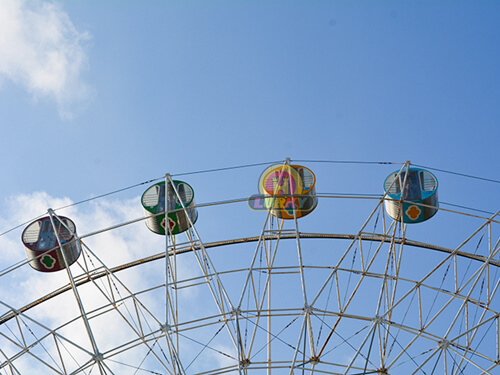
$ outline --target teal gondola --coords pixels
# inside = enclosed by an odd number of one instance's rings
[[[417,223],[425,221],[434,216],[438,210],[438,179],[430,172],[423,169],[411,167],[401,172],[397,171],[393,172],[385,179],[384,188],[386,195],[384,202],[385,209],[388,215],[395,220],[401,221],[405,223]]]

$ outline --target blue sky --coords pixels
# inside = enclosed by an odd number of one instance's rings
[[[174,173],[290,158],[294,159],[389,161],[418,163],[495,178],[491,165],[496,155],[499,84],[498,16],[500,5],[496,2],[303,1],[243,2],[213,1],[128,1],[54,2],[55,12],[68,23],[61,26],[60,38],[36,42],[37,30],[26,28],[26,17],[17,19],[27,52],[13,57],[12,45],[3,43],[4,68],[0,67],[0,120],[3,125],[2,150],[3,196],[40,190],[79,199],[168,173]],[[44,55],[59,52],[61,72],[50,71],[54,80],[36,88],[27,76],[41,66],[25,60]],[[24,12],[31,10],[42,12],[43,6],[32,2],[13,2]],[[22,72],[16,57],[26,63]]]
[[[0,229],[2,233],[46,211],[164,176],[257,163],[282,162],[287,156],[315,171],[318,192],[326,194],[350,193],[381,194],[384,178],[407,160],[419,165],[497,180],[500,105],[500,1],[262,1],[70,1],[52,2],[5,0],[0,3],[0,164],[3,182],[0,186]],[[142,216],[139,198],[147,184],[60,212],[73,218],[81,235]],[[234,170],[179,176],[193,186],[198,204],[245,197],[258,193],[257,181],[265,165]],[[243,204],[200,209],[197,227],[204,241],[259,235],[266,214],[251,211]],[[317,210],[299,221],[304,232],[357,233],[377,202],[320,199]],[[110,267],[161,250],[165,240],[148,232],[142,222],[128,230],[115,230],[87,241]],[[448,203],[494,212],[500,209],[498,183],[476,180],[432,169],[438,178],[441,208],[456,209]],[[454,249],[482,223],[482,219],[457,217],[441,211],[431,221],[408,227],[408,237]],[[5,289],[0,300],[26,303],[63,283],[66,275],[35,275],[27,265],[7,281],[15,285],[24,280],[17,292]],[[24,259],[19,229],[0,237],[8,265]],[[213,254],[223,269],[233,266],[230,251]],[[368,164],[337,164],[318,161],[360,161]],[[141,278],[130,273],[126,280],[137,286]],[[425,268],[427,258],[417,256],[416,263]],[[63,321],[75,312],[64,312],[59,319]],[[370,162],[392,162],[396,165],[377,165]],[[474,238],[477,252],[481,242]],[[37,285],[31,292],[25,285]],[[35,312],[51,316],[50,311]]]

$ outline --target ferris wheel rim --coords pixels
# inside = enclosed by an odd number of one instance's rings
[[[480,255],[469,253],[427,243],[399,237],[388,236],[384,236],[379,233],[347,234],[321,233],[309,233],[301,232],[297,235],[302,239],[321,239],[360,240],[367,241],[391,243],[436,251],[459,256],[480,262],[487,262],[493,266],[500,267],[500,260],[491,259]],[[253,236],[203,243],[204,248],[213,248],[257,242],[261,240],[293,240],[297,238],[296,233],[283,233],[279,234],[266,234],[263,236]],[[69,283],[41,297],[29,304],[10,312],[0,316],[0,326],[16,316],[25,312],[44,302],[72,290],[71,284]],[[119,272],[131,268],[139,266],[142,264],[159,260],[165,258],[165,252],[159,253],[110,268],[111,273]],[[101,278],[106,276],[107,270],[95,271],[91,273],[83,273],[74,277],[75,286],[80,286]],[[169,256],[176,254],[182,254],[190,252],[194,250],[192,245],[187,242],[187,246],[176,245],[174,250],[169,252]]]
[[[316,268],[322,268],[318,267],[309,265],[303,265],[301,257],[300,240],[305,239],[320,239],[341,240],[345,240],[350,242],[349,248],[343,250],[345,250],[344,256],[343,254],[342,259],[347,255],[352,247],[354,255],[355,257],[357,248],[357,241],[369,241],[379,243],[381,248],[383,244],[391,244],[388,246],[384,246],[384,250],[380,253],[384,253],[385,249],[389,248],[389,255],[393,250],[395,255],[398,250],[402,255],[403,251],[403,248],[408,246],[423,249],[435,251],[440,252],[446,255],[440,259],[445,259],[439,264],[444,264],[445,261],[448,262],[448,269],[453,261],[457,262],[457,258],[462,258],[467,259],[471,263],[475,262],[479,262],[481,266],[479,269],[485,268],[490,265],[500,269],[500,261],[495,260],[493,257],[493,252],[490,243],[490,255],[489,257],[462,251],[463,247],[461,245],[454,249],[435,245],[428,243],[411,240],[406,237],[406,225],[402,223],[397,220],[393,222],[387,227],[390,228],[394,225],[393,229],[386,229],[385,220],[383,225],[384,229],[382,233],[369,233],[364,231],[366,225],[372,216],[370,216],[357,234],[345,234],[323,233],[312,233],[300,232],[297,225],[297,217],[295,217],[295,230],[283,231],[281,229],[277,230],[265,230],[266,224],[265,224],[260,236],[244,237],[236,238],[232,239],[213,242],[205,242],[200,239],[196,233],[197,240],[190,239],[190,242],[183,244],[175,244],[175,240],[172,248],[169,244],[171,239],[168,235],[166,238],[166,251],[153,255],[145,257],[142,257],[131,262],[121,264],[117,266],[108,268],[106,266],[103,262],[101,266],[95,267],[93,265],[92,269],[86,268],[82,267],[83,273],[74,277],[71,276],[72,281],[74,279],[75,284],[75,288],[94,281],[108,275],[111,277],[115,277],[114,274],[124,270],[132,268],[137,267],[143,264],[166,258],[166,263],[170,262],[170,257],[178,254],[182,254],[192,252],[194,253],[199,250],[203,250],[211,248],[218,248],[223,247],[227,245],[238,245],[248,243],[258,243],[256,250],[254,247],[255,255],[259,250],[260,242],[264,242],[269,241],[270,244],[275,240],[287,240],[291,239],[297,241],[297,249],[299,253],[299,258],[300,264],[289,267],[295,271],[287,273],[292,273],[300,274],[303,279],[304,270]],[[167,340],[169,339],[167,331],[170,327],[175,327],[176,332],[185,332],[191,329],[203,328],[209,326],[216,324],[222,324],[222,321],[227,322],[224,324],[238,324],[238,315],[241,322],[248,321],[251,319],[256,319],[256,323],[254,322],[250,322],[256,326],[259,324],[259,317],[261,316],[271,318],[283,316],[296,316],[297,318],[302,315],[307,316],[305,315],[310,314],[311,319],[315,319],[315,313],[316,309],[319,314],[322,314],[323,318],[327,315],[341,319],[351,319],[356,320],[357,324],[360,322],[366,322],[369,324],[373,324],[373,328],[369,328],[375,335],[375,327],[377,326],[379,330],[387,329],[387,334],[384,339],[385,339],[384,343],[387,344],[390,340],[387,335],[388,335],[389,329],[391,329],[398,334],[403,331],[418,336],[425,341],[426,338],[431,340],[436,346],[440,348],[442,346],[447,348],[448,344],[447,335],[446,335],[440,331],[433,331],[432,328],[427,331],[429,326],[424,324],[424,328],[419,331],[416,327],[417,325],[413,326],[413,321],[409,324],[400,324],[391,328],[388,327],[395,322],[390,321],[390,315],[389,310],[394,309],[394,298],[391,302],[391,307],[388,302],[387,305],[383,306],[382,313],[384,315],[388,315],[389,319],[385,320],[384,321],[383,317],[378,315],[378,308],[376,313],[372,317],[367,309],[367,314],[359,315],[355,315],[351,313],[346,313],[342,312],[343,310],[339,308],[338,312],[335,312],[336,307],[329,307],[327,301],[327,306],[325,307],[319,303],[317,304],[315,303],[319,295],[323,290],[319,291],[317,295],[312,302],[310,306],[307,304],[307,300],[305,296],[305,290],[303,290],[304,300],[304,304],[301,308],[299,300],[295,301],[299,307],[295,307],[287,309],[280,309],[273,304],[273,308],[269,307],[268,310],[264,309],[262,303],[257,307],[253,310],[251,304],[244,305],[240,311],[241,302],[246,291],[244,288],[241,295],[239,304],[235,305],[232,304],[228,296],[226,296],[228,304],[231,308],[231,310],[226,310],[225,312],[221,312],[216,315],[212,314],[208,316],[208,309],[207,311],[207,315],[200,317],[197,321],[199,321],[199,325],[191,327],[189,325],[193,324],[194,321],[190,317],[175,321],[172,326],[169,325],[169,320],[165,318],[165,325],[161,324],[160,326],[157,325],[153,327],[147,332],[143,332],[140,336],[136,337],[130,341],[125,342],[120,344],[116,342],[112,344],[113,346],[101,352],[96,351],[94,357],[89,353],[92,358],[96,358],[95,366],[100,366],[100,361],[104,359],[109,359],[111,363],[112,361],[117,358],[115,353],[118,351],[120,353],[129,350],[129,345],[132,349],[142,343],[144,343],[147,348],[150,343],[154,346],[157,340],[165,333]],[[421,289],[424,289],[432,284],[432,282],[428,285],[422,282],[428,277],[426,276],[421,279],[417,278],[412,278],[412,275],[408,278],[403,277],[403,275],[396,273],[395,276],[391,274],[386,271],[386,273],[376,273],[380,271],[376,270],[372,271],[369,266],[360,270],[354,267],[354,259],[350,270],[348,266],[344,267],[339,267],[342,261],[343,260],[339,260],[336,267],[323,267],[326,269],[336,269],[332,272],[336,277],[339,272],[343,272],[361,275],[362,274],[364,275],[359,279],[359,283],[363,282],[370,283],[371,278],[376,278],[380,279],[385,278],[391,282],[397,282],[401,281],[410,284],[408,295],[413,292],[411,291],[417,289],[419,294]],[[484,305],[480,305],[482,300],[481,296],[477,299],[479,302],[474,301],[474,295],[469,300],[469,295],[463,290],[461,285],[460,289],[453,294],[453,291],[450,292],[443,289],[437,288],[433,288],[433,291],[438,295],[444,294],[446,296],[458,301],[459,304],[463,302],[463,306],[467,306],[468,303],[474,304],[479,307],[480,311],[487,311],[489,315],[486,320],[481,317],[477,322],[473,320],[474,327],[479,327],[477,326],[483,325],[489,322],[496,322],[497,326],[500,320],[498,314],[491,308],[490,310],[490,304],[489,299]],[[32,308],[47,301],[52,298],[71,290],[70,284],[69,284],[55,290],[30,304],[26,305],[20,309],[15,310],[11,309],[12,310],[7,309],[7,313],[3,314],[3,316],[0,316],[0,327],[14,317],[20,315],[20,320],[22,321],[24,317],[23,314]],[[132,299],[135,304],[135,298],[141,298],[141,295],[147,293],[152,290],[156,290],[162,288],[164,288],[167,294],[167,290],[172,286],[173,289],[177,289],[179,281],[174,281],[170,283],[167,276],[167,280],[162,285],[160,280],[159,284],[155,281],[154,287],[148,288],[140,287],[139,290],[135,291],[123,298],[122,299],[121,295],[119,299],[113,299],[114,303],[118,302],[124,304]],[[252,259],[252,265],[248,268],[231,268],[219,270],[221,272],[216,272],[215,268],[211,271],[198,276],[196,277],[200,280],[204,277],[208,279],[214,277],[218,277],[218,275],[237,274],[235,273],[243,272],[243,274],[248,273],[250,279],[253,271],[264,273],[265,268],[255,266]],[[237,359],[233,358],[236,362],[232,366],[226,367],[218,367],[216,370],[215,367],[208,371],[202,372],[204,374],[209,374],[222,373],[225,371],[233,371],[237,369],[240,370],[244,366],[251,363],[250,360],[251,360],[250,353],[252,351],[251,346],[247,353],[247,348],[245,348],[244,352],[242,347],[243,356],[240,357],[239,346],[238,351]],[[93,319],[97,316],[107,314],[107,312],[113,310],[111,307],[112,302],[105,302],[101,304],[93,309],[86,312],[89,316],[88,320]],[[51,328],[51,333],[55,335],[60,333],[62,328],[66,326],[80,318],[78,316],[74,318],[69,318],[62,322],[57,324],[59,325],[55,328]],[[370,368],[372,372],[369,373],[387,374],[384,367],[376,367],[375,362],[378,360],[376,355],[374,359],[370,359]],[[339,366],[343,368],[348,368],[344,372],[343,370],[338,373],[351,374],[348,369],[357,369],[362,370],[362,367],[357,366],[354,362],[354,360],[347,366],[347,362],[344,364],[335,364],[335,366]],[[309,362],[303,362],[306,363],[314,363],[310,361],[315,361],[320,362],[319,357],[321,357],[322,352],[328,341],[327,339],[323,347],[319,352],[319,346],[317,346],[319,342],[319,336],[321,336],[321,330],[320,334],[317,338],[318,343],[316,343],[316,353],[320,352],[317,358],[313,356]],[[465,353],[469,352],[474,351],[475,347],[468,345],[462,345],[464,349],[459,348],[461,343],[460,339],[457,339],[457,343],[456,348],[463,350]],[[273,357],[273,366],[272,368],[278,368],[274,366],[280,366],[285,363],[284,368],[291,368],[285,364],[287,364],[291,362],[281,362],[277,359]],[[303,340],[304,344],[304,354],[305,352],[306,338],[306,334],[304,329],[304,340],[300,335],[297,345],[296,355],[299,351],[302,356],[302,352],[298,350],[299,343]],[[271,274],[271,268],[276,270],[276,274],[279,274],[281,270],[280,268],[287,268],[280,266],[278,263],[275,268],[273,265],[270,266],[268,274]],[[345,291],[345,295],[343,295],[345,304],[345,297],[352,292],[347,286]],[[486,220],[488,224],[496,223],[498,222],[492,219],[496,216],[492,216],[494,217]],[[332,328],[332,324],[328,325],[323,320],[322,324],[325,323],[326,328],[334,330],[336,325]],[[81,367],[72,373],[87,373],[81,370],[85,367]],[[396,305],[406,297],[401,298],[399,295],[396,299]],[[337,372],[338,371],[328,370],[323,372],[325,373],[337,374]],[[90,366],[94,366],[94,362],[87,362],[86,366],[88,366],[84,368],[89,368]],[[381,286],[380,293],[382,295],[387,284]],[[196,286],[202,284],[201,282],[198,283],[192,282],[192,284],[186,286]],[[462,359],[458,358],[459,361],[467,360],[466,355],[463,355]],[[268,287],[269,289],[269,295],[271,292],[270,281],[269,286],[265,285],[264,290]],[[316,336],[312,337],[312,330],[309,340],[316,340]],[[388,288],[386,292],[386,298],[390,299],[389,292]],[[432,307],[426,312],[429,315],[424,319],[428,319],[430,313],[432,309]],[[226,301],[222,297],[222,292],[220,301],[215,301],[225,303]],[[366,359],[366,363],[365,370],[366,372],[366,366],[368,366],[368,358],[363,357],[363,360]],[[260,298],[262,296],[256,294],[253,290],[254,295],[251,296]],[[494,318],[489,317],[490,313],[497,314]],[[111,227],[112,228],[104,229],[103,231],[111,230],[119,226]],[[390,372],[392,374],[394,373],[391,371],[397,371],[397,369],[391,367]],[[169,307],[168,302],[168,295],[166,298],[167,311]],[[491,367],[495,367],[496,365],[494,361],[491,361]],[[399,226],[400,231],[397,237],[396,230]],[[260,369],[260,367],[252,367],[252,370],[256,370]],[[80,237],[80,239],[87,237],[95,233],[90,234],[85,236]],[[485,350],[483,346],[477,353],[481,354],[481,350]],[[397,322],[401,322],[400,317],[394,320]],[[392,342],[392,345],[397,342],[399,344],[395,338]],[[265,364],[265,362],[256,361],[255,363]],[[379,198],[379,207],[383,200]],[[446,270],[442,280],[446,277],[447,269]],[[180,279],[181,284],[187,279]],[[325,354],[325,359],[327,359],[326,356],[329,352],[328,349]],[[404,349],[401,351],[397,349],[395,351],[403,353]],[[396,286],[391,286],[394,291],[396,290]],[[340,306],[340,295],[337,296]],[[236,302],[238,298],[234,298],[232,302]],[[229,335],[231,336],[232,332],[229,328]],[[241,342],[241,336],[238,340],[238,344]],[[81,317],[83,318],[86,313],[82,313]],[[361,263],[363,260],[363,255],[359,255],[361,256]],[[357,292],[355,289],[352,293],[352,295]],[[394,245],[399,245],[397,250],[395,250],[396,246]],[[372,333],[368,333],[366,337],[367,338]],[[265,291],[263,292],[262,299],[265,295]],[[398,360],[399,356],[398,355],[394,361]],[[495,252],[498,251],[495,244]],[[441,314],[441,310],[439,310],[437,314]],[[421,363],[422,359],[416,359]],[[192,224],[194,232],[194,223],[190,223]],[[323,285],[327,285],[325,284],[329,281],[325,281]],[[412,302],[410,301],[408,308],[409,308]],[[247,287],[246,282],[243,288]],[[276,241],[276,248],[278,247],[277,244],[278,241]],[[194,278],[190,280],[198,281]],[[368,357],[370,357],[370,353],[368,351]],[[140,317],[138,317],[139,322],[141,321]],[[270,214],[268,211],[268,220]],[[117,313],[119,310],[117,307],[116,309]],[[157,320],[156,323],[162,323]],[[438,332],[437,334],[433,334],[433,332]],[[476,335],[475,331],[472,336]],[[441,271],[447,267],[443,267]],[[306,319],[304,316],[304,324]],[[179,328],[182,326],[187,328]],[[411,345],[412,341],[407,345]],[[295,359],[294,357],[293,363],[295,363]],[[479,248],[479,243],[476,249]],[[94,255],[90,250],[89,248],[90,253]],[[329,360],[333,357],[328,357]],[[5,363],[1,366],[5,366],[6,361]],[[403,233],[401,236],[401,229]],[[324,311],[320,309],[323,307]],[[25,316],[29,318],[28,314]],[[374,259],[375,255],[371,258]],[[358,355],[359,351],[355,354]],[[6,357],[7,361],[10,360]],[[380,207],[382,212],[383,212],[382,208]],[[140,220],[134,220],[135,222]],[[377,222],[375,221],[375,227]],[[392,232],[392,235],[388,234]],[[464,243],[470,240],[468,239]],[[308,243],[305,240],[304,243]],[[267,311],[267,315],[264,313]],[[326,364],[326,361],[322,362]],[[293,374],[293,371],[289,372]],[[356,246],[353,247],[354,243]],[[434,269],[433,270],[430,272],[434,272]],[[393,298],[395,295],[395,291],[394,293]],[[488,372],[482,372],[485,373],[490,373]],[[373,212],[377,211],[375,209]],[[304,253],[308,252],[306,250]],[[459,313],[457,311],[457,316]],[[173,371],[177,374],[175,370]],[[470,290],[472,291],[473,287]],[[247,293],[250,295],[250,292]],[[344,306],[347,308],[347,305]],[[361,351],[361,348],[358,350]],[[386,357],[389,358],[389,355]],[[185,210],[185,206],[183,209]],[[374,231],[376,230],[374,227]],[[323,248],[320,250],[324,250]],[[317,258],[313,258],[316,260]],[[434,268],[438,269],[438,267]],[[313,305],[315,306],[313,309]],[[316,307],[320,307],[319,309]],[[271,365],[269,362],[269,366]],[[167,372],[171,374],[173,373]],[[286,273],[288,272],[281,272]],[[455,282],[456,284],[456,277]],[[233,310],[234,305],[235,307]],[[314,366],[313,371],[314,373]],[[338,289],[338,283],[337,286]],[[178,343],[178,337],[177,340]]]

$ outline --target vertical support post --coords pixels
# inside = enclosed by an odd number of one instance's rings
[[[168,218],[169,208],[169,180],[170,176],[167,172],[165,175],[164,195],[165,235],[165,315],[164,332],[168,339],[170,355],[173,357],[172,365],[174,374],[179,374],[179,365],[177,360],[176,349],[171,347],[176,345],[171,340],[170,334],[172,325],[171,326],[170,309],[172,308],[172,304],[170,292],[170,264],[169,249],[171,241],[171,232]]]
[[[168,198],[168,192],[169,174],[165,174],[165,187],[164,191],[165,201],[165,258],[165,323],[168,328],[169,322],[169,277],[169,251],[170,227],[168,221],[169,202]]]
[[[170,228],[168,215],[171,210],[175,210],[175,207],[170,207],[170,198],[169,191],[171,185],[175,189],[174,184],[171,178],[171,175],[167,173],[165,176],[164,194],[165,204],[165,289],[165,317],[164,332],[167,338],[169,349],[173,358],[172,363],[173,369],[175,374],[186,374],[181,364],[179,351],[180,347],[179,343],[177,307],[177,291],[175,291],[173,297],[170,291],[171,286],[175,284],[177,280],[176,271],[176,259],[175,238]],[[175,340],[171,338],[172,327],[175,327]],[[170,256],[169,251],[170,247],[172,250],[172,257]]]
[[[243,355],[243,342],[242,342],[240,326],[239,321],[239,316],[240,310],[236,309],[232,311],[235,318],[236,327],[237,343],[238,370],[239,374],[242,374],[242,370],[246,375],[246,365],[244,365],[244,361],[246,360]]]
[[[214,265],[211,260],[199,235],[180,195],[172,180],[170,175],[166,176],[167,183],[171,183],[174,195],[179,202],[185,215],[191,229],[199,242],[202,255],[201,259],[192,240],[188,235],[188,237],[193,246],[193,252],[207,281],[209,287],[221,314],[222,318],[226,320],[224,308],[224,302],[226,302],[233,314],[236,314],[236,336],[231,330],[227,324],[228,332],[236,347],[238,352],[239,362],[244,359],[244,355],[240,345],[241,340],[237,316],[239,309],[235,309],[223,284],[218,274]],[[204,264],[205,262],[212,268],[220,295],[220,300],[217,299],[217,292],[210,283],[210,279],[205,265]],[[238,365],[239,372],[241,375],[241,364]]]
[[[94,354],[94,358],[98,365],[99,371],[103,375],[102,360],[102,354],[100,354],[93,334],[84,308],[83,303],[79,294],[64,251],[58,232],[57,228],[54,222],[54,218],[55,216],[60,223],[60,225],[63,225],[62,221],[57,216],[53,210],[50,207],[48,210],[49,216],[56,238],[59,247],[64,261],[65,266],[71,285],[73,291],[78,304],[79,309],[92,347]]]
[[[499,316],[497,316],[496,319],[496,361],[499,362],[500,360],[500,329]]]
[[[159,325],[162,332],[164,333],[168,331],[166,326],[160,321],[140,302],[135,294],[118,278],[113,273],[99,258],[92,250],[81,241],[80,244],[85,247],[88,252],[100,263],[108,275],[113,275],[114,279],[124,288],[133,300],[135,304],[139,305]],[[181,375],[185,375],[185,372],[179,357],[178,357],[170,336],[166,333],[166,338],[169,349],[171,351],[172,363],[177,365]],[[145,339],[134,329],[133,329],[139,336],[143,342],[153,354],[155,357],[170,374],[171,372],[149,345]],[[102,354],[94,355],[99,364],[106,368],[111,375],[113,373],[102,359]],[[73,235],[78,238],[64,222],[59,219],[62,225]]]
[[[267,297],[267,308],[268,312],[267,323],[267,375],[271,375],[271,349],[272,345],[271,332],[271,290],[272,292],[271,285],[271,270],[272,272],[271,263],[271,255],[272,241],[271,237],[268,241],[267,246],[265,246],[266,255],[267,273],[268,278],[267,293],[268,293]],[[269,224],[269,231],[273,230],[272,229],[272,222],[270,219]]]
[[[301,246],[299,229],[298,225],[297,210],[298,208],[295,201],[295,196],[299,202],[297,192],[292,189],[292,181],[290,177],[289,184],[289,193],[291,193],[292,203],[293,217],[294,221],[296,238],[298,259],[300,269],[300,273],[302,289],[303,293],[304,309],[306,325],[305,327],[306,331],[304,339],[304,343],[309,335],[309,341],[310,351],[311,357],[315,357],[315,351],[313,337],[312,327],[310,319],[310,307],[308,304],[306,283],[305,278],[304,269]],[[288,157],[285,162],[287,170],[289,175],[292,176],[291,168],[290,164],[290,160]],[[298,186],[297,182],[295,186]]]
[[[410,161],[406,161],[403,167],[398,174],[397,178],[398,178],[401,185],[401,195],[399,203],[398,218],[401,222],[404,222],[403,203],[408,193],[408,190],[406,185],[406,181],[408,180],[410,173]],[[406,172],[403,181],[401,181],[401,173],[403,169],[406,169]]]

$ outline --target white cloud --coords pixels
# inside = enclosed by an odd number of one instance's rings
[[[165,243],[163,238],[150,233],[142,221],[125,227],[95,235],[84,240],[91,250],[109,267],[152,253],[160,252]],[[53,273],[38,273],[26,264],[12,272],[0,275],[0,300],[15,308],[19,308],[64,285],[69,281],[65,271]],[[109,201],[101,200],[82,206],[73,206],[55,213],[69,217],[75,222],[78,234],[81,235],[133,219],[141,218],[143,214],[138,196],[134,199]],[[0,232],[8,230],[10,226],[29,220],[45,213],[49,207],[56,208],[69,205],[73,202],[68,198],[55,198],[44,192],[12,196],[5,200],[5,207],[0,218]],[[121,316],[110,309],[107,313],[94,314],[91,325],[100,349],[105,351],[137,337]],[[79,316],[78,304],[72,292],[67,292],[30,309],[26,314],[51,328],[57,327]],[[97,287],[105,291],[109,298],[113,293],[115,299],[127,298],[128,294],[120,285],[120,281],[99,279],[94,286],[91,282],[78,288],[87,313],[108,303]],[[21,241],[20,232],[25,228],[21,228],[0,237],[0,249],[4,254],[1,264],[5,267],[26,259]],[[153,275],[144,274],[144,269],[150,270],[147,265],[141,269],[135,269],[115,275],[132,291],[142,290],[150,282],[162,283],[165,277],[160,274],[158,280],[152,280]],[[90,342],[80,318],[67,326],[57,331],[90,351]],[[29,327],[28,342],[43,336],[48,332],[26,319],[21,320]],[[152,310],[162,311],[162,300],[146,294],[139,298]],[[130,321],[138,320],[130,311],[136,312],[135,307],[130,299],[123,302],[120,309]],[[19,337],[18,327],[13,320],[0,328],[0,332],[8,336]],[[32,371],[35,365],[26,356],[15,363],[25,373],[40,373]],[[0,347],[5,348],[10,356],[18,351],[12,344],[0,338]],[[46,349],[55,353],[56,349],[49,337],[41,343]],[[77,262],[83,265],[91,259],[85,250]],[[76,350],[76,356],[81,364],[88,359],[84,353]],[[76,263],[70,267],[73,274],[78,276],[82,271]],[[45,354],[39,345],[32,350],[43,358]],[[0,304],[0,316],[10,310]],[[99,262],[93,258],[93,264],[99,268]],[[151,329],[159,329],[153,323]],[[135,363],[141,363],[138,358]]]
[[[132,327],[147,334],[158,329],[158,323],[148,315],[150,311],[161,324],[165,318],[165,289],[160,287],[165,281],[165,260],[143,264],[115,274],[119,280],[104,277],[77,287],[87,315],[91,316],[90,323],[99,350],[105,353],[113,348],[138,338]],[[165,245],[165,237],[151,233],[142,221],[89,236],[85,235],[105,228],[142,217],[143,213],[139,197],[131,199],[102,199],[56,211],[56,214],[71,218],[84,242],[100,260],[96,259],[85,250],[77,261],[70,269],[74,276],[82,273],[81,266],[99,267],[101,260],[108,268],[161,252]],[[68,278],[66,271],[51,273],[39,273],[25,264],[12,272],[0,275],[0,301],[16,308],[22,307],[67,284]],[[79,311],[77,300],[72,292],[68,291],[26,310],[26,315],[52,329],[87,350],[91,350],[89,338],[82,320],[78,319]],[[217,315],[217,310],[207,287],[196,278],[200,272],[192,254],[184,254],[178,258],[177,270],[179,279],[193,285],[178,290],[178,306],[182,321],[196,321],[200,316]],[[55,208],[71,205],[71,199],[64,197],[53,197],[43,191],[6,198],[0,217],[0,233],[13,226],[44,214],[49,207]],[[162,351],[168,352],[164,338],[160,340],[151,339],[147,345],[141,344],[110,358],[109,363],[121,375],[135,374],[135,365],[151,371],[163,371],[150,352],[150,347],[163,359]],[[21,337],[21,328],[29,344],[48,334],[45,329],[23,317],[18,325],[14,319],[0,326],[0,346],[12,358],[21,350],[4,337],[12,337],[14,341]],[[201,368],[234,365],[233,359],[203,348],[189,340],[181,338],[182,353],[188,362],[202,350],[197,366]],[[26,259],[21,240],[23,227],[0,237],[3,268]],[[66,351],[62,353],[70,372],[76,369],[75,359],[81,364],[89,359],[89,355],[65,342]],[[47,356],[45,349],[58,362],[58,352],[52,337],[48,336],[38,345],[33,346],[31,352],[42,358]],[[40,365],[29,356],[23,355],[14,361],[21,373],[40,374]],[[229,336],[224,330],[212,344],[217,349],[234,357],[235,348],[231,349]],[[209,327],[198,332],[185,331],[183,335],[204,341],[203,334],[208,332],[210,338],[219,327]],[[120,281],[133,293],[144,291],[136,296],[147,310],[135,305]],[[112,308],[101,290],[109,297],[119,300],[117,310]],[[0,316],[10,310],[0,304]],[[54,359],[46,358],[48,363],[53,363]],[[72,322],[65,326],[61,327],[66,322]]]
[[[89,32],[79,32],[59,5],[51,2],[8,0],[1,0],[0,5],[0,78],[7,78],[20,85],[37,99],[44,98],[55,100],[62,118],[71,118],[86,105],[92,94],[91,88],[83,81],[82,74],[87,68],[87,58],[85,46],[90,39]]]

